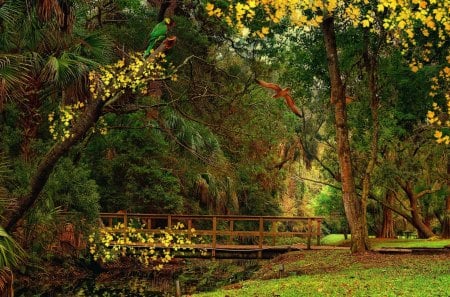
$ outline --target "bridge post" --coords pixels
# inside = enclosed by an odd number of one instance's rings
[[[128,223],[127,212],[125,212],[123,216],[124,222],[124,227],[127,228]]]
[[[151,218],[147,218],[147,227],[150,231],[152,228],[152,219]]]
[[[212,234],[212,258],[215,259],[216,253],[216,239],[217,233],[217,217],[215,216],[213,216],[212,221],[212,229],[213,227]]]
[[[234,231],[234,220],[230,220],[229,223],[229,230],[231,233],[229,239],[229,243],[232,244],[234,240],[234,236],[232,234]]]
[[[258,258],[261,259],[262,257],[263,240],[264,232],[263,234],[264,230],[263,219],[261,216],[259,219],[259,245]]]
[[[172,225],[172,216],[170,215],[168,215],[168,220],[167,218],[168,224],[168,228],[171,229]]]
[[[188,219],[188,227],[187,225],[188,233],[188,239],[191,240],[192,236],[192,231],[191,233],[192,225],[192,219]]]
[[[312,229],[312,221],[309,217],[308,219],[307,232],[307,248],[308,250],[311,249],[311,245]]]
[[[276,237],[277,227],[277,223],[276,221],[272,221],[271,231],[272,233],[272,241],[274,247],[276,244]]]

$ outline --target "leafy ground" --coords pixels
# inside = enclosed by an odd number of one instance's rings
[[[320,250],[318,251],[304,251],[294,252],[277,257],[264,266],[255,274],[251,280],[230,285],[218,291],[194,295],[206,297],[243,296],[259,297],[272,296],[294,297],[303,296],[412,296],[450,296],[450,254],[430,255],[418,255],[412,254],[390,255],[371,253],[356,256],[345,250]],[[280,268],[284,269],[280,279]]]

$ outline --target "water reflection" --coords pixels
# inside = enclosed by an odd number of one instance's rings
[[[159,284],[157,288],[155,288],[155,282],[147,279],[137,278],[133,278],[129,280],[119,280],[111,282],[101,283],[96,283],[94,279],[87,280],[77,289],[70,293],[66,292],[54,295],[64,297],[72,296],[104,297],[115,296],[122,297],[142,297],[146,296],[153,297],[166,297],[171,296],[170,291],[170,286],[167,280],[164,284]],[[164,291],[167,293],[162,293]]]
[[[153,270],[149,271],[121,268],[123,269],[113,269],[97,274],[91,278],[82,280],[81,283],[75,279],[73,280],[67,280],[65,288],[57,287],[53,284],[42,284],[38,287],[28,288],[24,287],[20,288],[16,291],[16,296],[21,297],[35,297],[39,296],[58,297],[80,297],[84,296],[95,297],[117,296],[144,297],[168,297],[175,296],[175,280],[179,281],[181,292],[183,294],[192,294],[196,292],[209,291],[247,279],[256,271],[260,268],[261,264],[264,260],[216,260],[194,259],[186,259],[183,263],[172,267],[168,265],[166,270],[158,272]]]

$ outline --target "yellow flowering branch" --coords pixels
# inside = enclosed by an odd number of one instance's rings
[[[201,241],[195,233],[195,229],[186,230],[184,224],[179,222],[171,228],[167,228],[159,234],[149,233],[145,232],[145,224],[138,227],[128,227],[137,224],[130,220],[126,228],[123,223],[119,223],[112,228],[102,229],[91,234],[88,239],[89,245],[89,251],[95,261],[99,260],[105,263],[115,261],[122,257],[131,257],[135,259],[145,266],[150,266],[156,270],[161,270],[163,266],[173,260],[177,253],[195,253],[194,240]],[[201,254],[206,254],[205,250],[199,249]]]

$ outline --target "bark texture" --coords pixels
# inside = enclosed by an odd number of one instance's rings
[[[368,235],[364,207],[358,198],[355,187],[348,132],[345,89],[340,73],[334,25],[334,19],[327,16],[322,24],[322,31],[324,36],[331,87],[331,103],[334,104],[336,136],[339,163],[342,183],[343,201],[346,216],[349,223],[351,234],[351,251],[354,253],[364,253],[368,248]]]
[[[419,238],[429,238],[435,236],[433,232],[430,227],[425,224],[424,219],[421,213],[419,203],[419,199],[423,197],[423,196],[432,192],[431,190],[426,190],[418,193],[414,193],[413,186],[412,182],[409,181],[401,185],[406,194],[409,201],[409,205],[411,217],[407,218],[410,223],[416,228],[419,233]]]
[[[443,216],[442,225],[442,232],[441,237],[444,238],[450,238],[450,159],[447,153],[447,195],[445,203],[445,208],[444,210],[445,212]]]
[[[382,207],[383,215],[382,228],[379,235],[380,238],[395,238],[394,223],[393,218],[393,214],[392,210],[388,207],[384,205]],[[387,191],[385,199],[385,203],[390,206],[392,206],[395,198],[395,193],[392,191]]]

